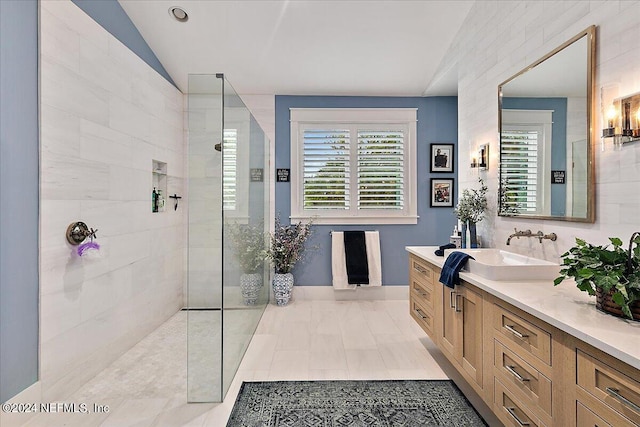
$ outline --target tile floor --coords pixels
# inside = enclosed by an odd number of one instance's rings
[[[65,401],[69,402],[108,405],[110,412],[99,414],[72,414],[66,413],[40,414],[28,421],[26,427],[76,426],[125,427],[218,427],[225,426],[242,381],[346,379],[442,379],[448,377],[426,348],[432,345],[424,333],[410,317],[407,300],[381,301],[338,301],[298,300],[285,307],[267,306],[251,343],[223,403],[215,404],[186,404],[186,313],[181,311]]]

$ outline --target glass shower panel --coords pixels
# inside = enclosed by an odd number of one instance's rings
[[[224,129],[223,156],[223,241],[223,303],[222,364],[223,368],[222,379],[223,394],[228,390],[269,299],[268,270],[264,257],[269,217],[269,184],[268,175],[269,159],[268,140],[255,119],[229,82],[225,78],[223,104]]]
[[[186,298],[188,338],[188,402],[219,402],[224,399],[269,299],[268,266],[264,260],[269,220],[269,141],[253,116],[223,75],[190,75],[187,101],[188,125],[188,207],[187,294]]]
[[[222,142],[223,79],[212,75],[189,75],[187,110],[188,116],[188,231],[187,276],[187,398],[189,402],[218,402],[222,400],[222,193],[221,187],[222,177],[221,153],[215,150],[215,144]]]

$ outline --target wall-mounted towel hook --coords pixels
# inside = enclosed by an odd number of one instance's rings
[[[178,204],[178,200],[182,198],[182,197],[174,193],[174,195],[170,196],[169,197],[176,200],[175,201],[174,210],[177,210]]]
[[[97,237],[96,235],[97,229],[90,228],[83,222],[78,221],[70,224],[67,229],[66,234],[67,241],[71,244],[75,246],[80,244],[90,236],[92,240]]]

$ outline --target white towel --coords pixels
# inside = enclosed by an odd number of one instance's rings
[[[344,241],[343,231],[332,231],[332,265],[333,287],[340,290],[349,289],[356,289],[357,285],[349,285],[346,268]],[[381,278],[381,261],[379,235],[379,231],[365,231],[365,241],[367,253],[367,259],[369,271],[369,285],[361,285],[361,287],[377,287],[382,285]]]

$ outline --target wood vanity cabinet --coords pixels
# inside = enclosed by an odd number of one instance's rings
[[[536,318],[497,298],[487,295],[487,300],[490,304],[491,316],[491,339],[486,343],[489,347],[484,350],[492,355],[492,376],[494,387],[494,398],[491,406],[498,417],[506,425],[550,426],[554,425],[565,426],[564,422],[553,422],[563,418],[561,396],[554,393],[554,386],[557,392],[557,378],[562,376],[564,346],[559,340],[560,336],[559,331]]]
[[[442,285],[443,302],[438,341],[441,350],[458,369],[479,394],[483,394],[483,300],[481,292],[470,285],[463,282],[452,289]]]
[[[440,268],[410,253],[410,301],[411,315],[425,331],[463,377],[492,410],[505,426],[617,427],[640,426],[640,371],[604,352],[479,288],[463,281],[452,290],[439,283]]]
[[[596,425],[600,427],[609,426],[640,426],[640,372],[601,351],[577,341],[575,346],[576,364],[575,376],[571,378],[576,385],[576,390],[575,400],[577,412],[577,427]]]
[[[409,261],[410,299],[410,314],[456,367],[474,387],[478,393],[482,393],[483,385],[482,352],[483,330],[482,295],[480,291],[467,284],[459,285],[451,289],[439,283],[440,268],[433,265],[410,253]]]
[[[409,259],[410,301],[410,314],[427,334],[429,335],[432,340],[436,341],[436,313],[440,311],[440,293],[436,291],[436,286],[441,286],[438,282],[439,272],[438,268],[436,277],[436,267],[411,254]]]

